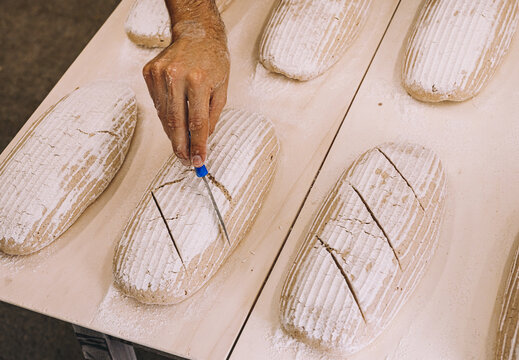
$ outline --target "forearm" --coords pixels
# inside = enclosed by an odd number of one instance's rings
[[[226,44],[225,28],[214,0],[165,0],[171,20],[173,42],[181,36],[190,35],[196,37],[208,37],[217,40],[224,41]]]

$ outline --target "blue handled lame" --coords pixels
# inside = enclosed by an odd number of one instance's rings
[[[205,165],[204,165],[200,167],[195,167],[195,170],[197,177],[201,178],[204,182],[215,210],[220,223],[222,227],[229,246],[231,246],[231,245],[228,233],[224,222],[221,214],[215,200],[211,190],[208,182],[206,176],[208,173],[208,171]]]

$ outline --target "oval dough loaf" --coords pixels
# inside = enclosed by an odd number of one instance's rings
[[[338,61],[341,56],[357,36],[367,17],[371,0],[280,0],[269,20],[260,42],[260,61],[267,69],[297,80],[310,80],[322,74]]]
[[[125,23],[125,30],[128,36],[135,44],[147,47],[167,47],[171,42],[171,24],[169,14],[165,4],[165,0],[136,0],[131,9]],[[232,0],[216,0],[216,4],[220,12],[224,11]]]
[[[515,0],[427,0],[421,11],[408,40],[402,71],[403,85],[409,94],[418,100],[430,102],[448,101],[464,101],[476,95],[493,75],[508,49],[517,25],[519,1]]]
[[[273,177],[278,156],[279,147],[272,124],[263,116],[236,110],[225,110],[209,143],[209,154],[206,166],[210,172],[208,178],[216,201],[224,219],[229,234],[232,248],[227,242],[202,179],[197,178],[193,170],[184,166],[173,156],[166,162],[144,195],[130,219],[116,250],[114,261],[115,284],[127,294],[145,303],[167,304],[180,302],[201,288],[214,274],[237,245],[242,240],[253,223]],[[153,191],[178,247],[185,266],[181,262],[159,211],[151,195]]]
[[[519,246],[514,255],[514,259],[510,273],[508,277],[502,306],[498,332],[498,337],[496,359],[501,360],[515,360],[519,359]]]
[[[59,237],[106,188],[121,166],[129,147],[136,123],[136,102],[134,92],[124,84],[110,82],[97,82],[77,89],[52,107],[33,124],[0,166],[0,250],[9,254],[28,254],[41,249]]]
[[[421,278],[437,244],[445,193],[445,178],[440,161],[432,152],[420,146],[407,144],[385,144],[360,156],[338,182],[322,206],[309,231],[284,284],[281,297],[280,315],[283,328],[294,337],[316,347],[340,352],[344,355],[358,351],[373,341],[388,324],[408,298]]]

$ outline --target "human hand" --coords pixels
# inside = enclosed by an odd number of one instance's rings
[[[189,14],[189,20],[178,19],[179,15],[176,11],[177,18],[172,30],[172,44],[144,66],[143,73],[148,89],[153,100],[165,132],[170,140],[175,154],[184,165],[202,166],[206,159],[207,151],[206,146],[208,136],[212,134],[226,101],[230,65],[224,26],[217,12],[216,7],[212,6],[208,9],[199,8]]]

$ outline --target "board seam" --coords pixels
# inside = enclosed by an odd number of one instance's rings
[[[243,323],[225,359],[230,359],[233,352],[253,311],[266,284],[286,243],[297,220],[319,175],[324,165],[348,114],[369,71],[382,43],[397,12],[401,3],[401,0],[399,0],[376,47],[374,52],[358,85],[335,134],[315,175],[314,176],[310,186],[305,195],[296,214],[280,247],[260,288],[259,289]]]

